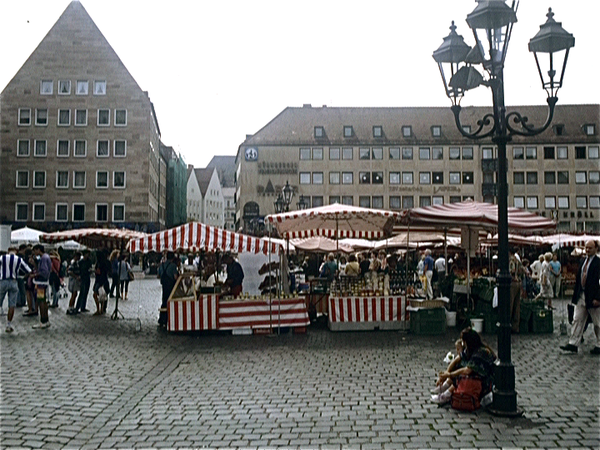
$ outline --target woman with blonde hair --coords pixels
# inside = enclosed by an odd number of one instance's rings
[[[547,299],[549,308],[552,308],[552,304],[553,290],[551,282],[551,267],[550,263],[553,256],[551,252],[544,253],[544,262],[542,263],[542,267],[540,279],[540,285],[541,287],[540,292],[536,298],[536,299]]]

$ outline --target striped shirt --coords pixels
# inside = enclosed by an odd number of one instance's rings
[[[30,273],[31,271],[30,267],[28,266],[22,258],[14,254],[8,254],[0,256],[0,280],[16,279],[20,272]]]

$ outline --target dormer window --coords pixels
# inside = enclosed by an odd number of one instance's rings
[[[433,137],[441,137],[441,126],[435,125],[431,127],[431,132]]]
[[[373,137],[376,138],[381,138],[383,137],[383,133],[382,126],[373,126]]]
[[[467,125],[466,125],[462,127],[463,131],[468,134],[472,133],[471,132],[471,126]]]
[[[410,126],[402,126],[402,136],[406,138],[411,137],[412,137],[412,127]]]
[[[321,126],[315,126],[314,129],[314,137],[317,139],[323,138],[325,137],[324,128]]]
[[[596,134],[596,129],[595,124],[585,124],[583,128],[584,128],[584,133],[589,136],[592,136]]]
[[[344,137],[346,138],[350,138],[354,136],[353,126],[344,126],[343,129]]]
[[[563,124],[557,124],[553,126],[554,135],[555,134],[556,136],[560,136],[564,135],[565,129],[565,125]]]

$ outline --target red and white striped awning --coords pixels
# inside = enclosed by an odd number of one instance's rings
[[[68,241],[72,240],[91,248],[98,249],[98,248],[117,249],[124,248],[131,239],[143,237],[145,233],[135,231],[126,229],[83,228],[51,233],[44,233],[40,235],[40,242],[54,243]]]
[[[402,222],[414,224],[435,224],[441,228],[454,226],[493,229],[498,227],[498,206],[494,204],[471,201],[445,204],[411,209],[403,212]],[[529,232],[555,229],[557,223],[546,218],[515,207],[508,207],[508,229]]]
[[[396,219],[400,217],[400,213],[390,211],[336,204],[266,216],[265,221],[274,224],[281,237],[302,238],[314,236],[322,236],[335,239],[344,238],[354,238],[377,239],[390,235]]]
[[[271,253],[278,254],[281,247],[274,242],[269,243],[268,239],[262,239],[238,233],[232,232],[198,222],[192,222],[177,227],[152,234],[138,239],[130,240],[130,251],[147,253],[152,251],[157,252],[182,250],[186,251],[217,250],[240,253],[261,253],[268,254],[270,249]]]
[[[559,247],[585,247],[585,244],[590,240],[595,240],[600,241],[600,236],[596,235],[589,235],[585,234],[581,235],[575,235],[560,233],[555,235],[542,236],[539,238],[542,243],[546,244],[555,245]]]

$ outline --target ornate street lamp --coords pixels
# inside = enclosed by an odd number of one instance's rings
[[[298,209],[301,210],[306,209],[308,206],[308,202],[304,195],[301,195],[299,200],[297,204]]]
[[[287,180],[285,185],[282,189],[283,199],[285,206],[285,211],[288,212],[294,193],[294,189],[290,186],[288,181]]]
[[[285,208],[283,197],[281,193],[279,193],[275,202],[274,203],[275,214],[276,213],[278,214],[284,212],[284,208]]]
[[[517,112],[505,113],[503,69],[513,24],[517,22],[515,2],[511,8],[502,0],[479,0],[476,9],[468,15],[466,20],[475,37],[476,45],[470,49],[457,33],[453,21],[450,35],[445,38],[443,43],[432,55],[438,64],[446,92],[452,103],[451,109],[454,115],[457,128],[462,135],[471,139],[481,139],[489,137],[498,146],[498,263],[499,273],[497,278],[499,303],[498,355],[499,361],[496,368],[492,412],[498,415],[513,417],[523,414],[517,407],[517,398],[515,390],[515,374],[511,359],[510,286],[507,209],[508,195],[506,146],[511,140],[513,135],[534,136],[546,130],[551,123],[557,101],[556,93],[562,85],[569,49],[574,46],[574,37],[563,29],[560,24],[554,21],[551,8],[547,15],[547,22],[541,26],[538,33],[529,43],[529,49],[534,55],[543,87],[547,91],[548,116],[545,124],[537,128],[528,123],[528,118]],[[466,91],[481,85],[489,87],[492,93],[493,113],[489,113],[477,121],[475,132],[467,132],[460,120],[461,107],[460,102]],[[549,53],[549,65],[542,69],[538,53]],[[563,51],[560,77],[556,78],[556,61],[560,59]],[[477,70],[475,66],[483,67],[483,74]],[[451,79],[446,79],[448,73]]]

